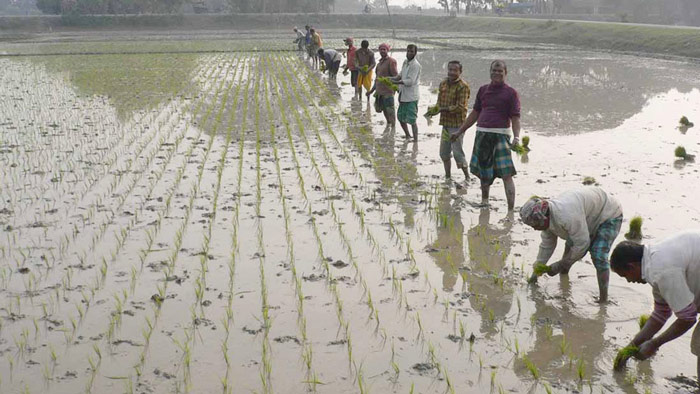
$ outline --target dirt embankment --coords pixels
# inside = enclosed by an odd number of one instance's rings
[[[700,58],[700,29],[666,26],[595,22],[542,20],[528,19],[481,17],[460,17],[456,18],[418,15],[394,15],[393,20],[394,27],[398,30],[455,32],[487,32],[513,35],[517,39],[525,41],[572,45],[592,49],[641,52],[645,53]],[[55,31],[135,29],[148,30],[160,29],[167,30],[235,30],[267,29],[271,26],[282,28],[312,24],[326,29],[339,28],[388,29],[393,25],[387,15],[335,14],[326,15],[282,14],[276,15],[242,14],[223,15],[219,14],[197,15],[124,15],[0,17],[0,32],[5,34],[34,33]],[[399,35],[408,34],[404,31]]]

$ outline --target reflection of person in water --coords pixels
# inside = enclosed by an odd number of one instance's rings
[[[570,357],[582,360],[585,364],[587,372],[596,368],[596,358],[602,355],[606,347],[605,328],[606,306],[599,307],[594,317],[585,317],[576,311],[576,307],[571,301],[571,288],[568,276],[561,276],[560,285],[562,297],[561,305],[554,305],[545,301],[545,297],[535,288],[532,298],[536,308],[531,320],[535,326],[535,341],[530,351],[526,355],[543,373],[555,377],[561,377],[565,380],[576,375],[576,360],[572,361],[573,367],[569,368]],[[516,368],[515,372],[524,376],[529,374],[526,368]]]
[[[470,272],[462,271],[463,280],[472,294],[469,299],[473,309],[481,313],[482,326],[480,331],[489,335],[496,334],[497,328],[495,322],[506,316],[512,306],[512,294],[496,283],[502,272],[511,248],[511,230],[513,223],[513,213],[509,212],[504,221],[502,228],[490,224],[490,212],[488,208],[480,210],[479,220],[477,225],[469,229],[467,236],[468,240],[470,261],[469,266]]]
[[[443,272],[443,290],[448,291],[452,291],[457,280],[457,274],[459,269],[464,263],[465,259],[463,241],[464,226],[461,217],[461,209],[459,205],[459,199],[452,199],[450,189],[442,189],[438,199],[436,227],[437,239],[430,245],[431,255],[434,259],[436,264]]]

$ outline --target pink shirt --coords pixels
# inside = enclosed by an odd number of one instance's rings
[[[520,103],[519,96],[516,90],[506,84],[490,84],[481,86],[477,94],[475,103],[473,109],[479,112],[477,127],[488,128],[509,128],[511,124],[510,118],[516,116],[520,116]]]

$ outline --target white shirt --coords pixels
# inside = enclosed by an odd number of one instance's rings
[[[679,233],[658,243],[645,246],[642,261],[642,278],[652,286],[655,301],[666,303],[674,312],[678,312],[694,302],[696,306],[700,305],[700,230]]]
[[[413,60],[409,61],[408,59],[404,60],[400,74],[403,84],[399,85],[399,102],[411,102],[419,100],[419,81],[422,67],[415,57]]]
[[[555,198],[549,199],[549,228],[541,233],[541,242],[536,262],[548,263],[556,247],[558,238],[562,238],[573,245],[570,251],[570,258],[574,261],[580,260],[588,251],[592,238],[596,235],[598,227],[607,220],[616,218],[622,215],[622,208],[619,202],[613,197],[609,195],[602,189],[597,187],[587,186],[563,193]]]

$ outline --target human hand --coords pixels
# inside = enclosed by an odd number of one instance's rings
[[[518,145],[520,140],[519,141],[519,137],[513,137],[512,142],[511,140],[511,145],[514,146]]]
[[[455,142],[465,133],[460,132],[453,134],[450,135],[450,140],[451,142]]]
[[[658,351],[658,346],[651,339],[646,341],[639,346],[639,351],[633,356],[639,360],[645,360],[652,356]]]

